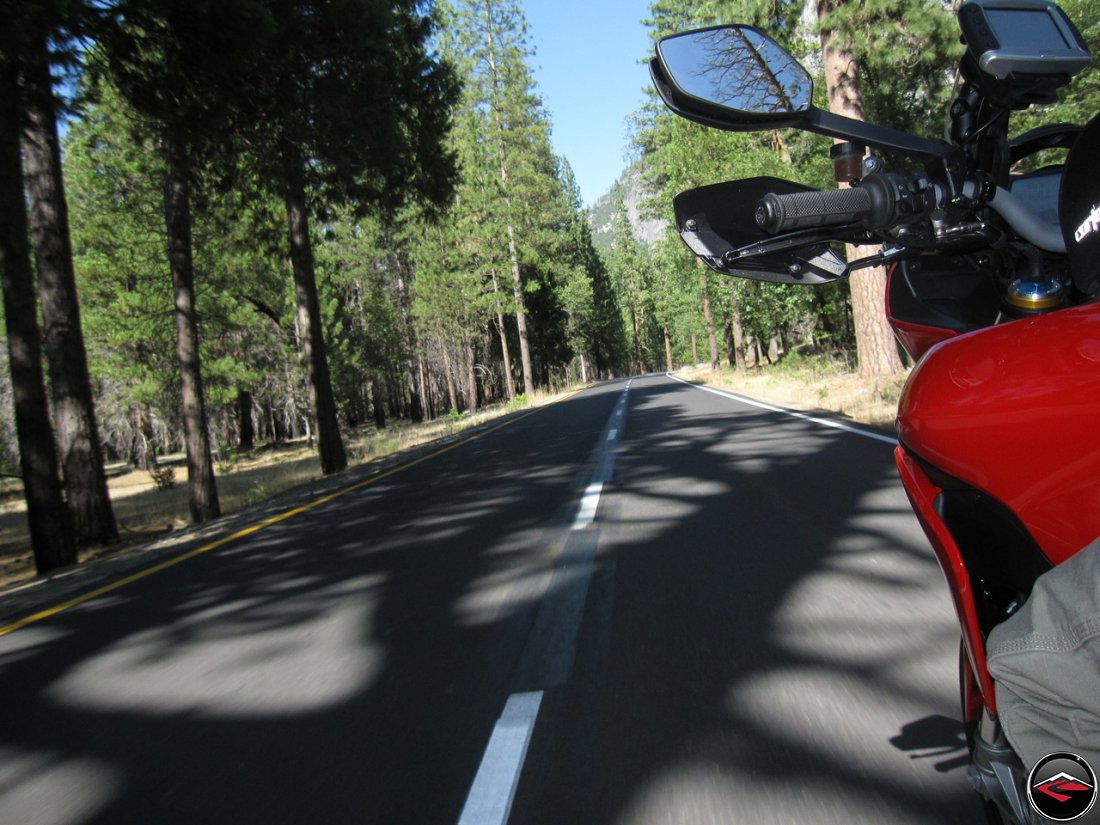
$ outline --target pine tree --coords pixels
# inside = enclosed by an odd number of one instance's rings
[[[21,467],[36,569],[41,573],[76,562],[76,553],[71,524],[62,496],[42,371],[40,341],[24,199],[24,182],[20,145],[22,116],[20,84],[21,58],[27,51],[32,29],[25,15],[9,15],[0,31],[0,287],[2,291]]]
[[[487,198],[482,202],[487,217],[482,234],[486,245],[502,251],[492,256],[503,263],[491,267],[492,283],[502,313],[509,308],[515,320],[525,392],[532,393],[536,382],[532,351],[534,336],[549,343],[547,324],[555,324],[555,317],[540,318],[539,329],[531,330],[529,304],[538,292],[543,305],[538,309],[561,319],[554,294],[552,269],[558,260],[558,233],[568,222],[561,168],[549,145],[549,120],[538,97],[528,62],[533,54],[527,41],[526,25],[521,8],[514,0],[465,0],[452,11],[455,41],[450,47],[453,52],[465,54],[464,75],[466,81],[464,106],[470,114],[468,121],[482,147],[477,161],[482,169]]]
[[[621,318],[606,266],[593,244],[587,213],[581,209],[580,195],[567,164],[564,171],[566,192],[572,193],[571,206],[572,217],[563,236],[564,243],[562,251],[563,263],[560,290],[562,306],[568,318],[566,332],[568,343],[579,362],[581,381],[586,382],[592,379],[592,367],[597,375],[622,370],[624,362],[625,343]]]
[[[653,267],[634,236],[621,192],[618,192],[612,225],[613,243],[608,259],[610,275],[620,300],[632,358],[632,371],[636,374],[646,372],[657,364],[656,354],[662,347],[661,334],[656,326],[653,302]]]
[[[104,439],[114,454],[147,468],[155,466],[157,452],[170,449],[180,429],[180,391],[172,314],[165,311],[174,298],[164,253],[161,186],[164,165],[151,137],[140,137],[140,118],[108,83],[100,83],[96,94],[68,129],[65,146],[76,266],[92,373],[94,377]],[[198,197],[194,209],[195,268],[204,275],[194,284],[197,313],[202,320],[202,375],[211,434],[221,451],[233,443],[246,450],[249,426],[258,426],[253,438],[282,438],[301,419],[308,419],[308,389],[299,368],[293,293],[285,249],[284,209],[280,198],[246,175],[238,174],[227,192],[205,167],[197,176]]]
[[[107,30],[100,42],[105,64],[125,99],[141,114],[164,162],[163,205],[167,238],[167,255],[173,284],[182,410],[188,466],[191,520],[197,523],[219,516],[220,508],[214,476],[205,393],[202,378],[192,241],[194,182],[206,157],[228,162],[231,152],[231,125],[246,101],[239,79],[249,60],[265,45],[264,31],[267,20],[261,8],[248,0],[208,0],[197,4],[188,0],[120,0],[115,9],[119,25]]]
[[[275,29],[272,43],[245,78],[255,97],[248,116],[257,169],[282,192],[286,205],[289,243],[312,402],[316,414],[322,472],[333,474],[347,465],[332,389],[312,249],[309,191],[323,185],[328,201],[358,203],[365,209],[392,210],[411,197],[442,204],[450,195],[455,163],[442,142],[448,128],[449,106],[457,91],[451,70],[432,56],[427,45],[435,24],[419,2],[364,0],[330,3],[305,0],[266,0]]]
[[[57,126],[57,105],[53,89],[51,42],[82,34],[89,11],[78,4],[33,4],[37,12],[22,64],[23,156],[28,205],[43,324],[43,342],[50,378],[54,426],[59,448],[67,505],[71,513],[78,547],[109,543],[119,540],[108,491],[89,378],[73,269],[67,207]]]
[[[156,440],[152,431],[152,417],[173,418],[179,393],[178,366],[174,359],[174,325],[171,313],[172,289],[164,253],[162,196],[158,182],[163,179],[163,167],[149,141],[135,142],[132,114],[113,87],[104,83],[99,86],[95,100],[83,106],[81,118],[70,125],[64,141],[75,273],[82,300],[82,319],[103,437],[122,456],[149,470],[156,464]]]

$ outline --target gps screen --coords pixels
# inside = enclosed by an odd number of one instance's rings
[[[1070,47],[1048,12],[1044,10],[992,8],[986,6],[985,11],[989,22],[1001,44],[1001,49],[1011,49],[1016,48],[1043,50],[1055,49],[1062,50]]]

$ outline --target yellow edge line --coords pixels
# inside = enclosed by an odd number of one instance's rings
[[[223,546],[234,541],[256,533],[270,526],[306,512],[347,494],[368,487],[396,474],[484,437],[542,411],[545,407],[540,407],[481,432],[376,475],[250,526],[198,548],[167,560],[54,606],[35,613],[0,628],[0,637],[59,614],[65,611]],[[567,400],[582,390],[577,390],[554,400],[555,404]]]

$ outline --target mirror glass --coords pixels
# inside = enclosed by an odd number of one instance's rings
[[[728,26],[690,32],[663,39],[658,46],[659,56],[669,76],[680,90],[700,100],[745,114],[789,114],[806,111],[811,104],[812,80],[804,68],[780,46],[765,34],[751,27]]]

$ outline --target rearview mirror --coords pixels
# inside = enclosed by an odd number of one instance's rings
[[[812,80],[804,68],[788,53],[765,33],[748,26],[723,26],[689,32],[664,38],[657,45],[657,56],[666,76],[676,91],[698,104],[716,108],[722,113],[764,121],[774,119],[789,119],[810,109],[812,98]]]
[[[793,127],[877,149],[939,160],[952,150],[944,140],[919,137],[899,130],[839,115],[812,105],[813,82],[804,68],[776,42],[755,27],[738,25],[706,28],[667,37],[658,42],[656,55],[650,62],[650,73],[659,96],[673,113],[708,127],[736,132]]]

